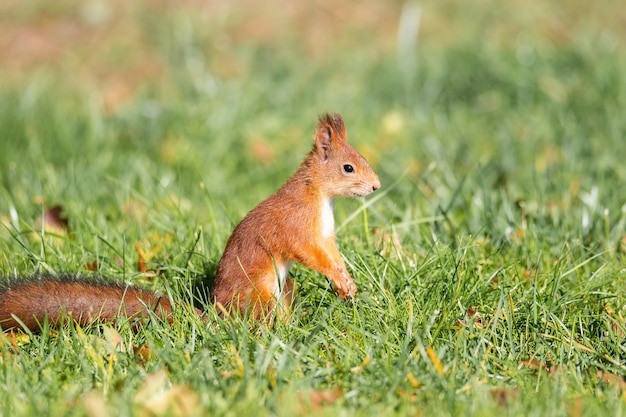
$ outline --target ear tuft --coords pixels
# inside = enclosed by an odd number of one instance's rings
[[[338,139],[342,141],[347,141],[346,135],[346,131],[344,122],[340,114],[336,113],[332,115],[332,125]]]
[[[346,137],[345,126],[342,117],[337,113],[331,115],[327,113],[319,117],[317,130],[315,134],[315,139],[316,147],[320,153],[323,161],[327,160],[334,143],[339,142],[346,142]]]
[[[324,126],[330,127],[335,135],[337,140],[346,141],[346,131],[344,122],[341,115],[337,113],[332,114],[326,113],[319,117],[318,124],[318,129]]]

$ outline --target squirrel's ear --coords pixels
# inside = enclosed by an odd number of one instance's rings
[[[330,151],[334,144],[338,142],[346,142],[346,132],[344,123],[342,117],[336,113],[334,115],[326,114],[319,118],[317,130],[315,134],[315,140],[316,148],[324,161],[328,159]]]
[[[331,148],[332,147],[333,135],[332,129],[327,125],[320,122],[318,128],[315,134],[315,147],[321,158],[323,162],[324,161],[328,160]]]

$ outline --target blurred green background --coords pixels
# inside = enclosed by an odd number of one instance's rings
[[[12,223],[10,208],[30,225],[44,206],[62,204],[74,223],[81,223],[86,209],[124,217],[129,205],[154,206],[173,200],[194,216],[193,225],[228,219],[228,223],[213,232],[222,237],[243,214],[282,183],[308,150],[316,116],[327,111],[344,114],[350,139],[379,172],[384,185],[396,184],[379,204],[378,218],[382,224],[399,223],[398,233],[419,244],[410,222],[439,215],[446,206],[455,225],[470,234],[489,233],[504,236],[520,222],[497,201],[499,192],[524,209],[559,222],[581,223],[580,194],[593,196],[588,228],[604,228],[603,209],[618,217],[624,202],[616,187],[624,181],[626,171],[620,155],[626,155],[623,118],[625,12],[614,2],[472,2],[290,1],[188,2],[155,1],[34,1],[26,3],[9,0],[0,5],[0,162],[3,181],[0,215],[4,224]],[[13,260],[1,264],[10,271]],[[611,236],[614,245],[621,236]]]

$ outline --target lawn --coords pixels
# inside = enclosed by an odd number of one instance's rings
[[[616,2],[473,2],[323,1],[156,2],[7,0],[0,7],[0,271],[3,281],[44,272],[77,271],[132,283],[161,292],[180,305],[173,326],[152,319],[136,332],[128,323],[43,330],[42,334],[14,333],[0,335],[0,415],[140,415],[283,416],[316,415],[530,416],[626,415],[626,117],[626,15]],[[346,122],[349,141],[367,158],[380,177],[383,188],[363,200],[338,200],[335,206],[338,243],[359,289],[354,302],[339,301],[323,276],[299,266],[291,270],[299,289],[294,315],[270,328],[241,319],[219,319],[205,292],[230,232],[243,215],[287,180],[309,150],[318,114],[339,111]],[[208,311],[208,325],[194,315],[192,302]]]

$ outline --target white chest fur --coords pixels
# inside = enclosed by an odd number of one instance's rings
[[[277,276],[277,280],[276,285],[274,290],[274,294],[277,300],[279,299],[285,286],[291,264],[291,262],[285,262],[287,263],[279,264],[275,265]]]
[[[325,199],[322,201],[321,212],[321,234],[324,239],[326,239],[334,235],[334,226],[335,228],[333,209],[333,203],[331,199]]]

